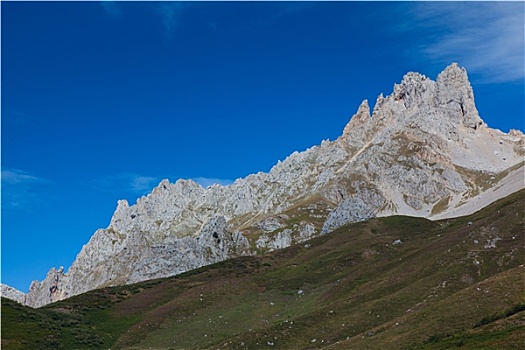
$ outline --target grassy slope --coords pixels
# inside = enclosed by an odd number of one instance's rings
[[[521,191],[471,216],[436,223],[421,218],[393,217],[376,219],[340,228],[331,234],[266,255],[234,259],[196,270],[176,277],[89,292],[36,310],[2,299],[2,349],[150,349],[199,349],[327,348],[332,349],[447,349],[460,346],[465,349],[522,349],[525,336],[524,258],[523,254],[525,191]],[[494,248],[484,248],[496,239]],[[392,244],[400,238],[401,244]]]

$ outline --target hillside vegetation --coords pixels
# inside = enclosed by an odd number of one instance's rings
[[[320,349],[448,349],[458,347],[464,349],[523,349],[525,344],[524,241],[525,225],[524,220],[525,194],[522,190],[470,216],[434,222],[425,219],[399,216],[380,218],[341,227],[332,233],[265,255],[232,259],[173,277],[124,286],[94,290],[36,310],[2,298],[2,349]]]

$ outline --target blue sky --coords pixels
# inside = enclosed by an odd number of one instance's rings
[[[218,182],[224,184],[259,171],[266,171],[289,154],[337,137],[364,98],[373,105],[380,92],[387,96],[407,71],[417,71],[434,79],[450,62],[457,62],[468,70],[480,115],[490,126],[507,132],[511,128],[524,130],[524,3],[330,2],[190,2],[1,2],[1,41],[2,281],[26,292],[32,280],[42,280],[52,266],[69,268],[77,253],[97,229],[107,227],[119,198],[134,204],[137,198],[150,192],[161,179],[192,178],[204,185]]]

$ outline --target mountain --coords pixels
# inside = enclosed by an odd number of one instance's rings
[[[108,227],[97,231],[80,252],[68,271],[52,268],[42,282],[34,281],[24,299],[25,304],[37,307],[97,288],[128,284],[177,274],[234,257],[258,254],[287,247],[333,231],[347,224],[377,217],[406,215],[436,220],[470,214],[492,202],[525,187],[524,178],[525,137],[521,131],[511,130],[508,134],[490,128],[482,121],[475,106],[473,92],[465,70],[452,63],[434,81],[418,73],[407,73],[388,97],[379,96],[372,111],[365,99],[336,141],[326,141],[303,152],[295,152],[282,162],[278,162],[268,173],[258,173],[236,181],[230,186],[215,185],[205,188],[192,181],[180,180],[173,184],[165,179],[148,195],[139,199],[132,207],[125,201],[120,201]]]
[[[472,349],[522,349],[525,336],[525,301],[523,292],[524,258],[523,254],[525,189],[496,202],[470,216],[434,221],[423,218],[400,216],[381,217],[343,226],[328,234],[270,253],[231,259],[172,277],[95,290],[35,309],[2,298],[2,349],[344,349]]]

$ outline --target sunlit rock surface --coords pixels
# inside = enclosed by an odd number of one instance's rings
[[[28,305],[37,307],[99,287],[132,283],[144,280],[175,275],[198,267],[241,255],[257,254],[302,242],[322,233],[327,233],[343,225],[373,217],[398,214],[438,219],[473,213],[492,202],[524,187],[523,174],[525,136],[519,131],[503,132],[491,129],[482,121],[474,104],[474,95],[465,70],[452,63],[434,81],[418,73],[407,73],[388,97],[379,96],[371,113],[366,99],[336,141],[326,141],[303,152],[295,152],[283,161],[279,161],[268,173],[258,173],[236,181],[230,186],[215,185],[205,188],[190,180],[179,180],[174,183],[164,180],[149,194],[130,206],[126,201],[120,201],[108,227],[97,231],[81,251],[68,271],[52,269],[43,282],[33,282],[27,295],[21,300]]]

